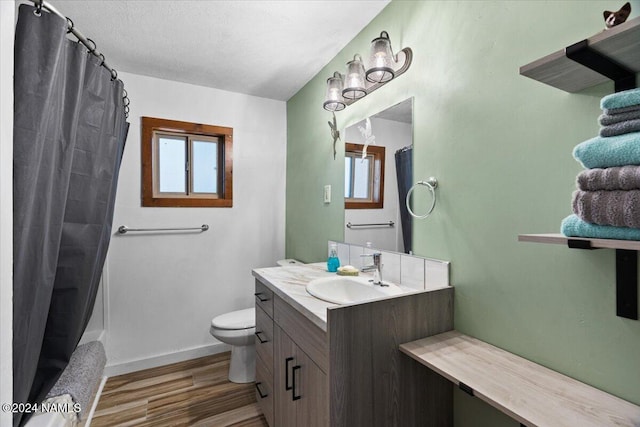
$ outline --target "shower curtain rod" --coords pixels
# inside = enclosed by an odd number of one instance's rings
[[[68,33],[72,33],[78,40],[80,42],[90,50],[88,52],[101,59],[101,65],[109,71],[113,80],[118,79],[117,71],[106,63],[104,55],[97,51],[97,44],[92,40],[86,37],[76,29],[72,20],[64,15],[48,2],[43,0],[29,0],[36,5],[36,15],[39,15],[41,9],[43,8],[67,21]],[[129,99],[126,90],[123,89],[123,100],[125,104],[125,113],[128,118],[129,111]]]

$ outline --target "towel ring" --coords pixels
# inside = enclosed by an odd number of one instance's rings
[[[438,182],[435,177],[431,177],[426,181],[419,181],[411,187],[407,193],[406,200],[406,206],[409,213],[412,217],[419,219],[424,219],[430,215],[433,211],[435,207],[436,203],[436,195],[435,190],[438,186]],[[410,204],[410,196],[414,190],[418,185],[422,185],[427,187],[431,193],[432,197],[432,202],[430,207],[426,214],[422,215],[418,215],[414,213],[411,209]]]

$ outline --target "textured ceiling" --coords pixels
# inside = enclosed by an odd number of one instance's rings
[[[107,63],[118,70],[280,100],[288,100],[324,66],[388,4],[389,0],[375,1],[317,1],[305,0],[273,1],[237,1],[95,0],[87,1],[49,0],[53,7],[73,20],[79,32],[97,42],[98,50],[106,55]]]

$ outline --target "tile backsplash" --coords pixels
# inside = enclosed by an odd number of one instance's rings
[[[360,245],[329,241],[328,246],[334,242],[337,246],[341,266],[351,265],[359,269],[366,265],[372,264],[372,257],[361,256],[367,253],[382,252],[382,279],[401,285],[417,289],[435,289],[450,286],[449,279],[450,262],[427,258],[390,251],[378,250],[374,248],[368,248]]]

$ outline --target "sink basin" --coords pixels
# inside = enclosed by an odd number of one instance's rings
[[[309,282],[306,287],[307,292],[315,297],[328,302],[339,304],[345,304],[362,302],[389,296],[402,294],[406,292],[394,284],[383,287],[370,283],[368,278],[358,277],[337,276],[331,277],[316,279]]]

